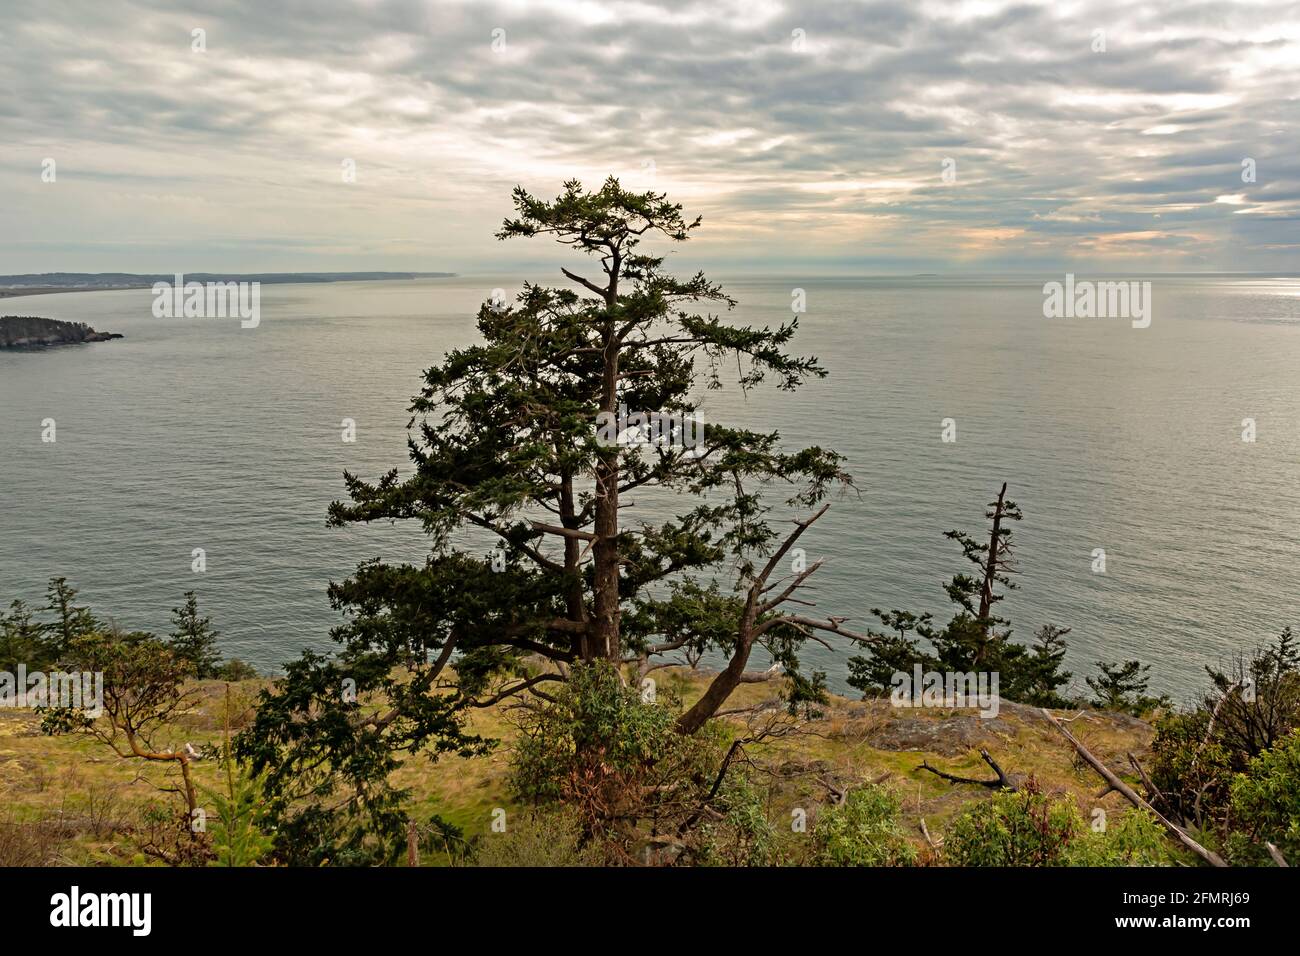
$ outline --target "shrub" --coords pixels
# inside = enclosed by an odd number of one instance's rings
[[[673,835],[685,821],[697,819],[721,759],[716,727],[688,737],[676,731],[678,704],[670,694],[661,693],[657,702],[643,701],[638,690],[624,685],[617,670],[605,661],[573,666],[568,680],[547,703],[528,709],[519,725],[520,735],[512,751],[510,783],[517,797],[538,807],[561,801],[578,808],[584,835],[602,844],[612,862],[643,863],[645,858],[640,846],[649,837]]]
[[[819,815],[813,830],[814,850],[813,862],[820,866],[894,866],[913,865],[916,860],[916,850],[903,834],[899,821],[900,804],[892,792],[878,785],[868,785],[849,792],[843,804],[829,808]]]
[[[1264,865],[1270,861],[1264,844],[1271,841],[1291,865],[1300,865],[1300,731],[1296,731],[1251,761],[1246,773],[1237,776],[1231,786],[1230,822],[1233,830],[1228,839],[1228,853],[1232,862],[1250,865]]]
[[[1086,683],[1096,696],[1091,702],[1091,706],[1100,709],[1116,711],[1140,717],[1157,709],[1170,707],[1170,701],[1166,696],[1154,697],[1148,694],[1150,665],[1145,665],[1136,659],[1123,662],[1110,662],[1098,661],[1097,665],[1101,672],[1100,676],[1085,678]]]
[[[1021,791],[1004,791],[960,814],[945,836],[943,851],[947,862],[959,866],[1057,866],[1065,864],[1070,844],[1083,835],[1086,825],[1074,804],[1067,800],[1055,800],[1044,794],[1031,779]]]
[[[68,834],[60,814],[49,814],[39,819],[31,820],[20,819],[10,807],[0,822],[0,867],[6,868],[47,867],[64,863],[63,854],[68,841]]]
[[[478,843],[473,865],[484,867],[573,867],[598,866],[603,862],[598,847],[584,841],[582,825],[576,815],[564,809],[548,809],[516,814],[509,820],[505,833],[488,833]]]
[[[735,866],[771,866],[781,862],[776,831],[766,812],[764,794],[747,773],[732,771],[725,779],[719,798],[714,803],[714,807],[723,816],[700,827],[693,846],[694,862],[704,865]]]
[[[228,682],[239,682],[257,679],[260,675],[251,665],[237,658],[232,658],[216,666],[212,676],[217,679]]]
[[[599,662],[574,667],[569,682],[555,694],[553,703],[533,709],[520,723],[521,738],[514,748],[511,764],[511,781],[519,797],[533,804],[562,799],[593,773],[609,778],[633,775],[659,757],[673,743],[675,714],[669,707],[642,702],[638,691],[625,686],[612,666]]]
[[[1210,710],[1199,709],[1188,713],[1167,714],[1156,722],[1156,734],[1152,743],[1151,781],[1160,794],[1160,809],[1173,819],[1191,823],[1200,829],[1219,815],[1227,803],[1233,772],[1233,756],[1230,750],[1216,739],[1207,740]]]
[[[1236,775],[1258,773],[1256,759],[1277,746],[1300,726],[1300,652],[1288,627],[1275,641],[1248,654],[1237,654],[1223,670],[1206,667],[1214,688],[1189,712],[1168,715],[1156,723],[1151,779],[1159,794],[1156,807],[1176,821],[1214,832],[1222,843],[1248,848],[1256,838],[1250,830],[1235,841],[1230,832],[1243,823],[1230,806]]]
[[[1149,811],[1134,809],[1108,815],[1106,829],[1099,831],[1091,829],[1068,846],[1061,862],[1068,866],[1099,867],[1170,866],[1177,862],[1173,849],[1162,826]]]

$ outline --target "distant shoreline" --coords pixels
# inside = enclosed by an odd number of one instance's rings
[[[122,286],[118,287],[100,287],[96,288],[82,287],[72,288],[54,287],[27,289],[0,289],[0,299],[4,299],[49,294],[75,292],[118,291],[141,288],[145,288],[148,286]]]
[[[50,273],[0,276],[0,300],[38,295],[79,292],[121,291],[152,288],[158,282],[172,282],[175,275],[141,274]],[[185,280],[202,283],[213,282],[257,282],[263,284],[321,284],[341,282],[384,281],[406,281],[423,278],[455,278],[458,274],[447,272],[359,272],[355,273],[278,273],[256,274],[218,273],[183,273]],[[43,280],[56,280],[43,284],[26,285],[13,280]]]

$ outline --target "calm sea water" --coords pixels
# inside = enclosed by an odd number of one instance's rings
[[[1073,627],[1071,661],[1079,684],[1097,658],[1151,661],[1157,688],[1185,698],[1203,684],[1203,667],[1300,622],[1300,279],[1155,279],[1152,327],[1137,331],[1124,319],[1047,320],[1041,315],[1045,277],[1030,279],[738,279],[725,284],[740,303],[735,318],[762,325],[788,319],[794,286],[808,294],[797,350],[818,355],[832,375],[792,395],[767,390],[706,396],[705,418],[778,429],[789,446],[824,445],[847,454],[860,494],[841,499],[805,539],[809,561],[827,558],[815,595],[819,611],[848,616],[865,628],[873,606],[947,612],[940,584],[963,564],[943,531],[982,529],[984,507],[1005,479],[1026,517],[1016,528],[1020,588],[1002,606],[1024,640],[1045,621]],[[221,630],[223,652],[271,670],[307,647],[331,647],[325,586],[367,557],[420,561],[424,552],[417,528],[325,528],[325,507],[341,493],[344,467],[370,478],[395,465],[407,472],[405,408],[424,367],[474,338],[473,313],[495,286],[513,290],[519,280],[484,276],[444,280],[262,287],[262,326],[242,331],[237,320],[155,319],[149,290],[51,295],[0,302],[0,311],[80,321],[128,336],[119,342],[0,356],[0,599],[40,600],[47,577],[66,574],[96,610],[132,627],[166,631],[170,609],[192,588]],[[811,646],[805,657],[842,690],[847,654]],[[957,420],[957,442],[939,440],[943,418]],[[41,421],[57,421],[57,443],[41,443]],[[207,572],[191,572],[191,550],[207,550]],[[341,442],[341,419],[357,421],[356,443]],[[1242,419],[1257,420],[1258,441],[1242,442]],[[1095,548],[1107,551],[1106,574],[1091,570]]]

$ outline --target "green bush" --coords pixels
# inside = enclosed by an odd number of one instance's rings
[[[829,808],[819,815],[813,830],[814,853],[813,862],[819,866],[904,866],[916,863],[916,850],[904,835],[899,822],[900,804],[892,792],[878,785],[869,785],[850,791],[843,804]]]
[[[563,809],[550,809],[515,814],[508,818],[505,832],[485,834],[476,844],[475,867],[574,867],[599,866],[603,862],[598,848],[584,842],[581,823],[575,815]]]
[[[260,675],[251,665],[238,658],[233,658],[217,665],[213,673],[213,678],[228,682],[239,682],[257,679]]]
[[[529,803],[544,803],[572,796],[574,789],[597,785],[599,780],[637,775],[676,745],[675,712],[670,707],[642,701],[638,690],[624,685],[614,668],[603,662],[574,666],[569,681],[554,695],[554,702],[529,712],[520,723],[521,736],[512,751],[511,782],[518,796]]]
[[[1174,820],[1182,820],[1198,828],[1217,817],[1228,801],[1233,771],[1234,754],[1217,739],[1206,740],[1209,729],[1210,711],[1202,708],[1190,712],[1166,714],[1155,723],[1156,733],[1152,743],[1151,781],[1162,797],[1159,809]]]
[[[1019,792],[1002,791],[988,800],[967,809],[956,818],[945,836],[943,850],[946,861],[956,866],[1064,866],[1069,845],[1086,832],[1087,828],[1074,803],[1064,800],[1055,800],[1046,795],[1031,781]]]
[[[945,837],[944,852],[946,862],[960,866],[1056,866],[1101,867],[1168,866],[1178,862],[1160,824],[1148,811],[1130,810],[1109,815],[1105,829],[1096,830],[1089,826],[1070,797],[1049,797],[1031,781],[1019,792],[1004,791],[958,815]]]
[[[1300,865],[1300,731],[1295,731],[1251,761],[1246,773],[1238,775],[1232,782],[1230,816],[1233,830],[1228,839],[1228,853],[1232,862],[1247,865],[1266,865],[1271,861],[1264,843],[1272,842],[1291,865]]]
[[[1091,829],[1069,845],[1063,857],[1063,865],[1086,867],[1117,867],[1172,866],[1178,861],[1162,826],[1149,811],[1134,809],[1108,815],[1106,828],[1101,831]]]
[[[605,661],[573,666],[567,683],[554,693],[553,700],[525,712],[511,756],[510,783],[518,799],[538,807],[561,802],[577,809],[584,836],[601,846],[607,862],[635,865],[664,860],[659,851],[678,846],[678,833],[702,822],[705,803],[718,813],[721,803],[709,795],[722,760],[720,729],[714,724],[689,737],[675,730],[680,704],[669,694],[661,692],[657,701],[643,700],[639,689],[625,685],[616,670]]]
[[[701,865],[736,866],[771,866],[781,863],[776,830],[766,812],[765,793],[746,772],[733,770],[728,774],[714,807],[722,816],[701,826],[695,837],[694,857],[692,861]]]

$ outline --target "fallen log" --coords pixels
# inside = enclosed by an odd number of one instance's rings
[[[1215,867],[1227,867],[1226,862],[1214,852],[1202,846],[1183,830],[1166,818],[1111,771],[1070,733],[1059,720],[1044,707],[1040,710],[1048,720],[1072,745],[1081,758],[1096,770],[1108,784],[1110,789],[1118,792],[1134,806],[1143,809],[1149,810],[1158,820],[1176,839],[1190,850]]]

